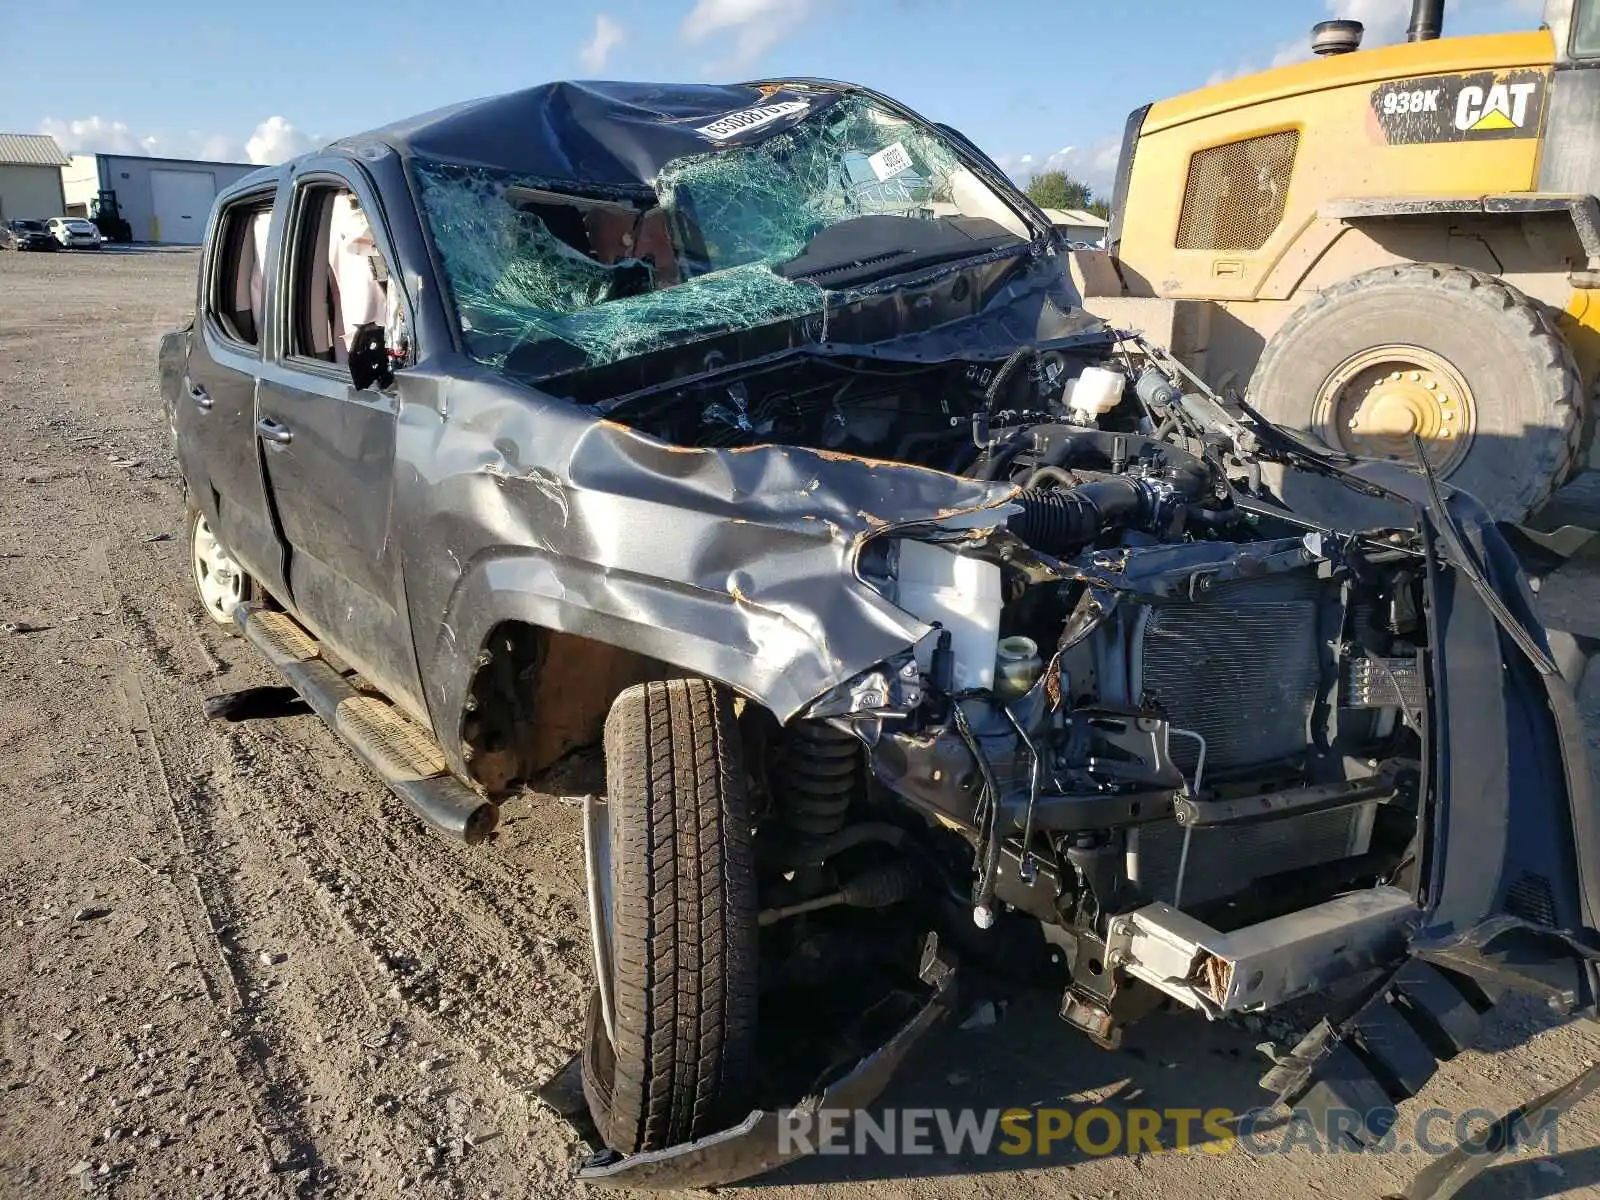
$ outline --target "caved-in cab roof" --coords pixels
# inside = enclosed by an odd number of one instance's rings
[[[811,81],[726,85],[575,81],[556,82],[450,106],[402,120],[346,141],[355,144],[376,139],[403,154],[460,164],[499,167],[514,163],[519,171],[551,181],[630,190],[648,186],[667,162],[726,144],[750,141],[782,132],[858,89],[851,85]]]

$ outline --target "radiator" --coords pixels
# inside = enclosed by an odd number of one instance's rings
[[[1150,605],[1136,624],[1131,648],[1133,696],[1158,705],[1173,726],[1194,731],[1206,739],[1206,775],[1301,757],[1306,749],[1308,724],[1319,691],[1320,673],[1317,632],[1318,581],[1310,571],[1302,571],[1225,584],[1204,600]],[[1190,740],[1173,739],[1173,757],[1186,774],[1192,774],[1199,751]]]
[[[1377,801],[1352,807],[1247,825],[1195,829],[1186,866],[1182,898],[1184,907],[1244,891],[1257,879],[1363,853],[1368,850]],[[1140,836],[1141,883],[1153,899],[1173,902],[1184,831],[1174,820],[1142,825]]]
[[[1173,726],[1198,732],[1207,742],[1205,778],[1212,779],[1272,763],[1301,759],[1306,751],[1309,724],[1321,685],[1318,636],[1319,580],[1308,570],[1228,583],[1201,601],[1152,605],[1135,626],[1131,655],[1133,693],[1159,706]],[[1376,805],[1367,805],[1244,826],[1197,830],[1191,843],[1183,891],[1185,905],[1237,893],[1255,879],[1365,852]],[[1173,821],[1143,827],[1141,876],[1153,896],[1171,901],[1184,833]],[[1174,738],[1173,759],[1186,774],[1194,773],[1199,751],[1189,739]]]

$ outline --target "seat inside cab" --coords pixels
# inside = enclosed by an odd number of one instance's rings
[[[301,258],[295,273],[295,351],[301,355],[345,365],[361,326],[376,324],[391,332],[396,326],[398,299],[391,286],[389,270],[358,199],[351,191],[329,187],[313,189],[308,199],[299,242]]]

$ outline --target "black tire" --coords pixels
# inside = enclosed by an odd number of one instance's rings
[[[189,556],[191,578],[202,608],[218,629],[230,636],[238,636],[239,630],[229,614],[219,609],[215,594],[208,592],[204,572],[197,554],[197,546],[202,534],[213,537],[203,515],[197,508],[188,507],[185,531],[185,546]],[[231,565],[238,573],[238,586],[233,591],[233,598],[239,603],[250,603],[262,597],[263,593],[254,579],[235,562]]]
[[[757,902],[752,824],[735,713],[727,690],[704,679],[680,679],[633,686],[618,696],[605,726],[608,846],[599,867],[610,879],[609,954],[615,1038],[606,1035],[597,992],[590,1009],[582,1078],[591,1113],[607,1144],[625,1154],[657,1150],[713,1133],[748,1115],[757,1009]]]
[[[1446,475],[1454,487],[1473,493],[1498,520],[1522,521],[1567,480],[1578,455],[1585,407],[1582,380],[1570,349],[1536,302],[1495,276],[1448,265],[1419,263],[1380,268],[1357,275],[1308,299],[1269,342],[1253,374],[1247,399],[1274,423],[1312,433],[1331,447],[1342,444],[1329,419],[1315,415],[1317,396],[1339,368],[1364,350],[1393,344],[1418,346],[1442,358],[1460,374],[1473,394],[1477,432],[1469,449]],[[1286,500],[1302,514],[1345,526],[1379,522],[1394,511],[1331,482],[1296,474],[1285,480]]]

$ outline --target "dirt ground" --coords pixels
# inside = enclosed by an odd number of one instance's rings
[[[158,338],[191,310],[196,256],[191,252],[0,256],[0,798],[0,1196],[566,1196],[576,1141],[532,1093],[576,1048],[588,978],[577,811],[554,795],[531,795],[508,807],[497,842],[473,852],[426,834],[311,715],[226,726],[203,718],[203,697],[273,679],[248,647],[213,630],[190,597],[179,492],[153,369]],[[993,1027],[951,1032],[921,1053],[881,1106],[1029,1106],[1085,1103],[1243,1109],[1259,1103],[1260,1031],[1175,1013],[1150,1019],[1118,1054],[1097,1051],[1055,1019],[1050,996],[1022,996]],[[774,1200],[875,1200],[892,1197],[1375,1197],[1404,1183],[1418,1158],[1251,1154],[1072,1157],[1030,1167],[1008,1158],[811,1159],[747,1187]],[[1600,1058],[1600,1027],[1555,1021],[1530,1001],[1503,1004],[1477,1048],[1449,1064],[1404,1111],[1509,1107]],[[1600,1195],[1600,1103],[1566,1115],[1556,1151],[1499,1165],[1460,1195],[1469,1199]],[[1585,698],[1592,728],[1600,728],[1600,685]],[[554,789],[577,792],[594,781],[567,779]]]

